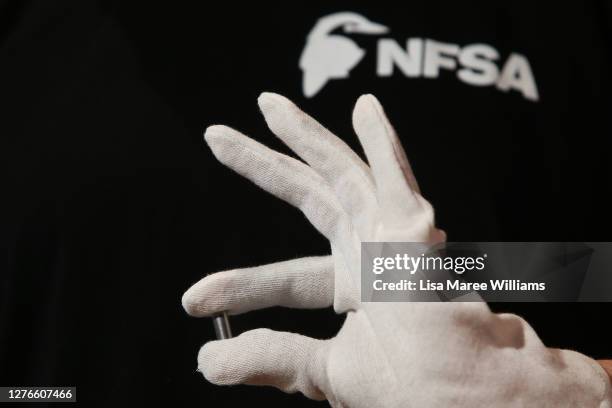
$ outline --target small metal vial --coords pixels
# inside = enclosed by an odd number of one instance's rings
[[[232,335],[227,313],[228,312],[223,312],[213,317],[213,323],[216,336],[218,340],[228,339],[232,338]]]

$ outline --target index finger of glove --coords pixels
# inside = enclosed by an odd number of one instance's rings
[[[181,302],[188,314],[197,317],[205,317],[214,315],[227,310],[231,315],[274,306],[302,308],[324,308],[332,305],[334,294],[334,264],[331,256],[302,258],[260,266],[219,272],[207,276],[196,283],[185,292]]]

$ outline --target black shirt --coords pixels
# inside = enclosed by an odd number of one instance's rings
[[[362,154],[350,125],[351,108],[360,93],[373,93],[381,100],[405,147],[425,197],[435,206],[438,225],[455,241],[610,241],[610,114],[612,37],[610,5],[603,1],[575,1],[552,4],[533,2],[375,2],[267,3],[249,7],[241,3],[179,2],[168,3],[7,1],[1,8],[0,89],[3,178],[1,242],[6,261],[0,265],[0,385],[77,385],[79,401],[85,406],[114,406],[121,400],[136,406],[243,405],[247,400],[281,406],[309,406],[317,403],[260,387],[214,388],[195,372],[197,349],[214,335],[210,322],[186,317],[179,302],[183,291],[205,274],[224,269],[330,252],[325,242],[296,210],[265,193],[217,163],[201,139],[205,126],[215,123],[228,124],[283,152],[287,152],[267,129],[255,103],[261,90],[287,95]],[[549,346],[572,348],[594,357],[612,357],[611,340],[602,332],[611,310],[607,304],[492,304],[494,310],[512,311],[525,317]],[[387,28],[377,33],[350,32],[339,19],[327,32],[354,51],[340,65],[324,68],[303,55],[308,35],[320,18],[347,11]],[[343,320],[331,311],[301,311],[274,309],[232,318],[235,333],[263,326],[321,337],[332,336]]]

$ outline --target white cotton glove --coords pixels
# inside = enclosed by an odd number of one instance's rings
[[[331,242],[332,256],[307,258],[213,274],[196,283],[183,295],[183,306],[190,315],[202,317],[225,311],[235,314],[272,306],[319,308],[333,305],[336,311],[348,315],[336,338],[319,340],[291,333],[260,329],[246,332],[233,339],[207,342],[198,355],[198,367],[209,381],[221,385],[246,384],[271,385],[289,393],[299,391],[312,399],[327,399],[333,407],[575,407],[612,408],[612,393],[606,374],[594,360],[572,351],[547,349],[527,323],[515,315],[491,313],[485,303],[360,303],[360,242],[369,241],[441,242],[445,233],[435,228],[432,207],[422,196],[402,148],[378,101],[370,94],[358,98],[352,122],[371,166],[366,165],[347,145],[281,95],[263,93],[258,102],[270,129],[308,164],[271,150],[226,126],[210,126],[204,135],[215,156],[223,163],[267,191],[299,208],[316,228]]]

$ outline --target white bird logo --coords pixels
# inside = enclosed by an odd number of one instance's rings
[[[299,66],[303,73],[303,92],[306,97],[312,97],[321,90],[330,79],[348,77],[350,70],[354,68],[364,56],[365,51],[359,47],[349,38],[335,34],[330,34],[336,29],[341,27],[344,33],[375,34],[383,34],[389,31],[386,26],[372,22],[357,13],[349,12],[338,12],[320,18],[308,35],[305,47],[300,58]]]

